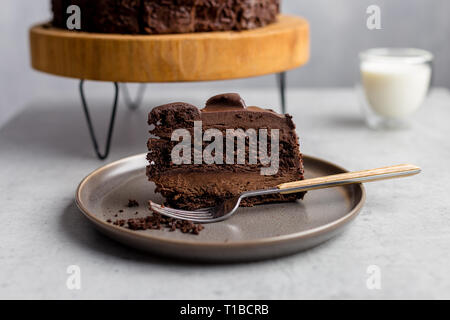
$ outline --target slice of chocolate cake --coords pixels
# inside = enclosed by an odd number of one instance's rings
[[[207,101],[205,108],[200,110],[196,107],[187,103],[178,102],[156,107],[150,112],[148,122],[151,127],[151,136],[148,142],[148,160],[147,177],[156,184],[156,191],[161,193],[166,199],[168,206],[190,210],[213,206],[227,198],[235,196],[245,191],[272,188],[279,184],[303,179],[303,165],[294,124],[290,115],[282,115],[270,110],[254,107],[247,107],[238,94],[224,94],[213,97]],[[240,205],[249,206],[263,203],[292,201],[303,198],[304,193],[285,195],[278,194],[245,199]]]

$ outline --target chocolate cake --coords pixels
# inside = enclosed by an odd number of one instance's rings
[[[149,114],[148,120],[151,136],[148,142],[148,158],[147,177],[156,184],[156,192],[160,192],[165,197],[167,206],[190,210],[213,206],[227,198],[235,196],[245,191],[272,188],[279,184],[303,179],[303,164],[292,116],[279,114],[271,110],[254,107],[248,107],[238,94],[223,94],[210,98],[202,110],[190,104],[181,102],[171,103],[154,108]],[[303,193],[284,195],[277,194],[244,199],[241,205],[246,206],[274,202],[294,201],[303,198]]]
[[[81,10],[81,31],[105,33],[138,34],[157,34],[201,32],[251,29],[264,26],[275,21],[280,7],[280,0],[94,0],[52,0],[53,25],[60,28],[66,28],[66,21],[69,16],[66,11],[70,5],[78,5]]]

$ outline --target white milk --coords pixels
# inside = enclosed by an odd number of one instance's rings
[[[363,85],[366,97],[374,112],[380,116],[388,118],[399,118],[407,116],[411,114],[418,109],[424,100],[427,94],[431,79],[432,70],[430,64],[411,64],[400,61],[367,60],[361,63],[361,72]]]

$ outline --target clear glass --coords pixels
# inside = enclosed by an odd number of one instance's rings
[[[411,117],[423,103],[429,91],[431,85],[433,56],[430,52],[418,49],[402,48],[381,48],[364,51],[360,55],[360,82],[356,85],[363,112],[367,123],[373,129],[391,129],[408,128],[411,124]]]

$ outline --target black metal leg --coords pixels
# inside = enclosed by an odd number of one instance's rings
[[[99,159],[103,160],[107,158],[109,154],[113,132],[116,114],[118,101],[119,92],[119,88],[118,83],[114,82],[115,91],[115,95],[112,110],[106,142],[104,153],[101,153],[99,149],[99,145],[97,140],[91,119],[89,111],[84,92],[84,80],[81,80],[79,87],[82,103],[83,108],[87,122],[94,149]]]
[[[123,91],[125,103],[129,109],[134,110],[138,109],[141,105],[146,88],[147,83],[140,83],[138,88],[137,95],[134,101],[132,101],[129,92],[128,87],[126,83],[121,83],[122,93]]]
[[[286,112],[286,72],[282,72],[278,74],[277,73],[278,80],[278,84],[281,101],[281,109],[283,114],[287,113]]]

